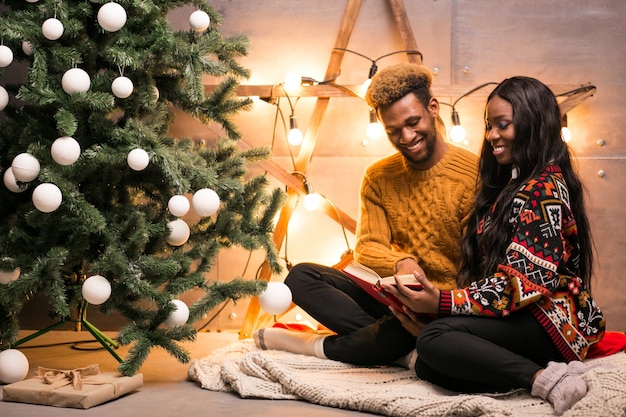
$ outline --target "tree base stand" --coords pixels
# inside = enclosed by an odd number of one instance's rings
[[[106,335],[100,330],[86,319],[87,303],[86,303],[81,307],[80,318],[75,320],[62,320],[36,332],[21,339],[15,342],[11,347],[16,347],[40,336],[61,326],[66,323],[76,323],[77,330],[80,330],[82,325],[104,348],[121,364],[123,360],[113,349],[119,348],[119,344],[117,342]]]

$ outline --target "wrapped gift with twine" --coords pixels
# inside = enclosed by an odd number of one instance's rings
[[[28,379],[7,385],[3,387],[3,401],[9,401],[54,406],[86,409],[117,398],[140,388],[143,384],[143,377],[141,373],[128,377],[124,376],[118,372],[100,372],[98,365],[94,364],[86,367],[69,370],[61,370],[39,367],[35,378]]]

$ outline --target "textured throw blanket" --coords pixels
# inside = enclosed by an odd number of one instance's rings
[[[525,390],[518,390],[503,394],[463,395],[448,391],[418,379],[413,372],[399,367],[360,367],[330,360],[276,351],[264,351],[256,348],[250,339],[237,342],[216,351],[204,358],[192,361],[189,370],[189,379],[198,382],[202,388],[214,391],[235,391],[243,398],[287,399],[305,400],[320,405],[373,413],[391,417],[438,416],[549,416],[554,415],[550,404],[532,396]],[[596,417],[626,417],[626,353],[622,352],[603,358],[587,360],[590,365],[599,364],[584,375],[589,388],[588,394],[563,416]]]

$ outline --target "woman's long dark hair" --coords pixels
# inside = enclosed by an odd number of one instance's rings
[[[499,165],[485,136],[480,156],[479,171],[481,183],[477,192],[475,207],[462,243],[463,258],[458,277],[459,285],[463,286],[494,273],[498,264],[502,263],[511,238],[509,218],[512,201],[520,186],[541,172],[547,165],[556,165],[561,168],[569,191],[570,202],[577,225],[580,248],[579,274],[589,292],[593,266],[593,246],[589,224],[585,209],[582,183],[573,168],[569,148],[561,137],[561,116],[556,98],[548,86],[533,78],[519,76],[507,79],[498,85],[488,97],[487,104],[495,95],[512,104],[515,138],[511,147],[513,166],[509,165]],[[479,240],[476,231],[480,221],[497,201],[491,223]],[[519,172],[517,178],[513,179],[511,173],[514,165]]]

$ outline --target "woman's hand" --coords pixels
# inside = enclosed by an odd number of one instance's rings
[[[387,284],[382,285],[384,289],[395,296],[413,312],[418,313],[435,314],[439,313],[439,306],[440,290],[429,281],[422,272],[414,271],[413,273],[419,283],[423,285],[423,290],[413,290],[404,285],[396,276],[396,286]]]

